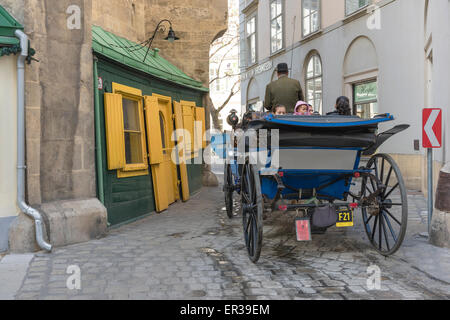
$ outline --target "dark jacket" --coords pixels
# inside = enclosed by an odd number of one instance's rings
[[[281,76],[278,80],[271,82],[266,88],[266,92],[264,104],[265,109],[272,111],[275,106],[279,105],[283,105],[287,108],[287,113],[293,113],[295,108],[296,103],[301,100],[304,101],[304,96],[300,81],[292,79],[286,76]]]

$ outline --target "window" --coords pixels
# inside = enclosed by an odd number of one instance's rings
[[[105,93],[105,120],[107,147],[108,165],[108,170],[117,170],[118,178],[146,175],[148,174],[148,161],[145,132],[143,101],[142,91],[140,90],[115,83],[112,84],[113,93]]]
[[[253,16],[247,21],[246,26],[246,30],[247,48],[248,54],[247,58],[248,66],[250,66],[256,63],[256,58],[257,60],[256,53],[256,16]]]
[[[345,5],[346,15],[349,15],[368,5],[369,4],[369,0],[346,0]]]
[[[377,83],[375,80],[370,82],[362,83],[353,85],[354,112],[355,114],[364,119],[368,119],[374,117],[378,112],[378,104]]]
[[[271,53],[275,53],[283,48],[283,5],[282,0],[272,0],[270,3],[271,28]]]
[[[307,36],[319,30],[320,28],[320,0],[302,0],[302,15],[303,37]]]
[[[313,106],[314,110],[320,113],[322,112],[322,84],[323,78],[321,60],[318,54],[313,54],[308,58],[306,66],[306,75],[305,79],[306,87],[306,101]]]
[[[123,108],[124,130],[125,148],[126,164],[129,165],[143,163],[142,144],[142,129],[140,124],[139,107],[139,102],[135,100],[131,100],[128,98],[123,98],[122,101]]]

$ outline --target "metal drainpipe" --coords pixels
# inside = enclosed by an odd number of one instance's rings
[[[25,163],[25,87],[25,60],[28,55],[28,36],[20,30],[16,30],[15,33],[16,37],[20,39],[21,52],[18,58],[17,69],[18,103],[18,108],[17,113],[18,117],[17,122],[17,158],[18,163],[17,172],[18,185],[17,194],[17,200],[20,210],[29,216],[34,219],[36,232],[36,241],[40,248],[50,252],[52,249],[52,245],[46,242],[43,237],[43,220],[41,215],[38,211],[27,204],[25,200],[25,172],[26,168]]]
[[[104,205],[104,190],[103,175],[102,150],[101,135],[100,112],[100,103],[98,85],[98,58],[94,55],[94,101],[95,121],[96,143],[96,152],[97,174],[97,178],[98,194],[100,202]]]

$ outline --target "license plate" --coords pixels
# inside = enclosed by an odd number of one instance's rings
[[[298,218],[300,219],[296,219],[295,223],[296,225],[297,241],[311,241],[311,236],[310,219],[308,218]]]
[[[353,211],[347,207],[342,208],[338,209],[337,213],[338,215],[338,220],[336,224],[336,227],[354,227]]]

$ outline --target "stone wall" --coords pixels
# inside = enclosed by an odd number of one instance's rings
[[[25,0],[0,0],[0,5],[2,5],[17,21],[23,25],[24,23],[24,4]]]
[[[226,31],[228,18],[228,0],[212,0],[208,1],[200,0],[148,0],[146,8],[146,34],[150,36],[161,19],[169,19],[173,24],[173,28],[180,40],[172,44],[162,39],[167,36],[167,32],[158,34],[153,46],[161,49],[161,55],[170,61],[194,79],[202,81],[205,86],[209,88],[209,51],[212,41]]]
[[[145,23],[145,9],[147,0],[95,0],[92,4],[92,23],[118,35],[133,41],[140,42],[144,41],[146,38]]]
[[[30,37],[32,47],[37,51],[36,58],[41,61],[27,66],[26,77],[26,102],[28,185],[28,199],[31,204],[38,204],[58,200],[96,197],[95,178],[95,146],[93,100],[93,73],[91,47],[92,40],[91,31],[91,13],[92,9],[90,0],[25,0],[25,31]],[[67,27],[67,20],[70,15],[65,12],[70,5],[77,5],[81,10],[81,28],[72,30]]]

